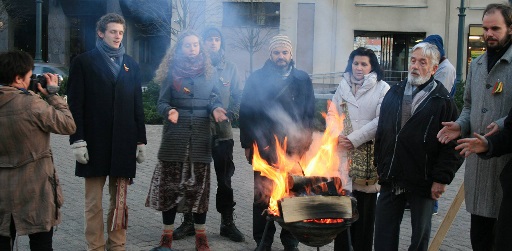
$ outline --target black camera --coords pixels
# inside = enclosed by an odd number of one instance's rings
[[[30,79],[30,84],[28,89],[33,91],[37,93],[38,91],[39,93],[38,85],[36,84],[40,83],[43,89],[47,87],[47,80],[44,75],[40,75],[32,74],[31,78]]]

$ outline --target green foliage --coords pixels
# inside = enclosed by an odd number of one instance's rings
[[[158,115],[157,108],[157,103],[159,95],[160,90],[160,86],[156,83],[152,81],[151,81],[147,84],[147,88],[146,90],[142,95],[143,103],[145,118],[145,123],[148,124],[162,124],[163,120],[159,113]]]
[[[65,96],[67,91],[67,89],[68,77],[64,77],[62,81],[59,86],[60,86],[60,88],[58,92],[59,95],[61,96]]]
[[[461,82],[459,82],[456,87],[456,91],[454,96],[454,100],[459,111],[459,112],[463,110],[462,109],[464,102],[463,98],[464,94],[465,84],[467,82],[463,81]]]
[[[321,114],[326,114],[327,112],[327,101],[329,100],[323,99],[315,99],[315,111],[314,124],[314,128],[319,131],[324,131],[326,126],[325,117]]]
[[[239,120],[238,118],[234,118],[231,122],[232,128],[239,128]]]

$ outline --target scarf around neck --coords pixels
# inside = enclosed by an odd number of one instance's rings
[[[494,66],[501,58],[504,55],[511,45],[511,43],[509,40],[503,47],[503,48],[498,49],[494,49],[488,48],[487,51],[487,72],[489,73]]]
[[[101,39],[97,39],[96,42],[96,47],[101,53],[106,62],[109,67],[110,70],[116,79],[119,73],[121,68],[121,64],[123,61],[123,57],[125,53],[125,48],[123,44],[121,43],[119,48],[116,49],[111,47],[105,42]]]
[[[205,62],[203,53],[201,53],[194,57],[188,57],[181,55],[183,54],[178,54],[175,60],[171,71],[173,79],[173,85],[178,92],[181,87],[184,78],[190,78],[195,77],[205,72]]]
[[[355,95],[359,89],[363,84],[366,76],[359,80],[355,79],[353,75],[352,74],[348,74],[350,75],[349,82],[351,85],[351,89],[354,96],[356,96]]]
[[[224,50],[222,49],[218,50],[220,51],[214,52],[210,52],[210,58],[213,66],[217,67],[223,60],[224,62]]]
[[[429,80],[420,86],[416,87],[411,85],[409,81],[407,82],[405,87],[402,105],[402,128],[406,121],[414,114],[416,110],[419,106],[429,95],[437,86],[437,83],[434,81],[432,76]]]

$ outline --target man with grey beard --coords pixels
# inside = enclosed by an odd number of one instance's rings
[[[314,94],[311,79],[307,73],[296,68],[292,59],[292,44],[288,37],[283,35],[276,35],[271,39],[269,49],[270,57],[262,68],[252,73],[246,82],[240,109],[240,138],[241,144],[245,151],[246,158],[251,164],[253,152],[253,144],[257,144],[261,157],[270,165],[277,164],[276,147],[276,138],[281,145],[287,139],[285,148],[288,154],[300,156],[308,150],[312,140],[312,136],[314,112]],[[276,229],[274,222],[267,222],[266,217],[263,213],[268,206],[272,184],[272,180],[265,177],[259,172],[254,172],[253,234],[253,238],[259,246],[256,250],[269,251],[271,247]],[[298,241],[289,231],[282,229],[280,237],[285,251],[293,251],[297,250]],[[264,231],[266,223],[269,231]]]
[[[495,134],[504,129],[504,122],[508,112],[512,106],[512,73],[511,69],[512,55],[511,43],[512,25],[512,7],[507,4],[489,4],[484,11],[482,22],[483,33],[487,52],[472,61],[467,76],[464,97],[464,106],[458,119],[454,122],[447,122],[437,136],[440,142],[445,143],[461,137],[473,137],[471,133],[477,133],[487,137]],[[473,250],[477,251],[493,249],[495,226],[498,216],[502,199],[502,191],[499,180],[504,166],[512,157],[511,153],[500,157],[484,160],[480,159],[475,155],[467,156],[464,176],[466,210],[471,213],[471,222],[470,237]]]
[[[442,122],[450,121],[457,117],[457,109],[447,90],[441,83],[434,80],[433,76],[438,67],[440,54],[436,46],[428,43],[420,43],[413,47],[409,65],[408,78],[396,85],[389,90],[382,101],[379,121],[375,138],[375,156],[374,163],[377,167],[381,188],[377,203],[375,225],[375,250],[398,250],[400,226],[404,211],[406,202],[410,205],[412,228],[411,244],[408,250],[427,250],[430,236],[433,208],[435,201],[439,199],[445,190],[446,185],[451,183],[456,172],[462,163],[462,159],[454,148],[456,143],[441,144],[435,137],[442,126]]]

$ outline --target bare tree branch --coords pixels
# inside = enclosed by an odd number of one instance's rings
[[[267,44],[272,37],[277,33],[277,29],[259,24],[260,21],[265,18],[266,13],[262,12],[262,9],[259,9],[265,1],[263,0],[255,0],[251,1],[233,1],[231,2],[249,3],[249,17],[251,19],[245,26],[233,27],[231,34],[231,46],[236,49],[248,52],[250,63],[249,71],[253,72],[253,58],[254,54],[261,50],[263,46]]]
[[[132,0],[132,10],[134,15],[144,20],[135,24],[140,29],[146,34],[158,34],[167,36],[174,41],[175,41],[180,32],[187,29],[198,29],[205,21],[205,14],[214,5],[208,1],[200,0]],[[172,19],[170,14],[172,11]]]

